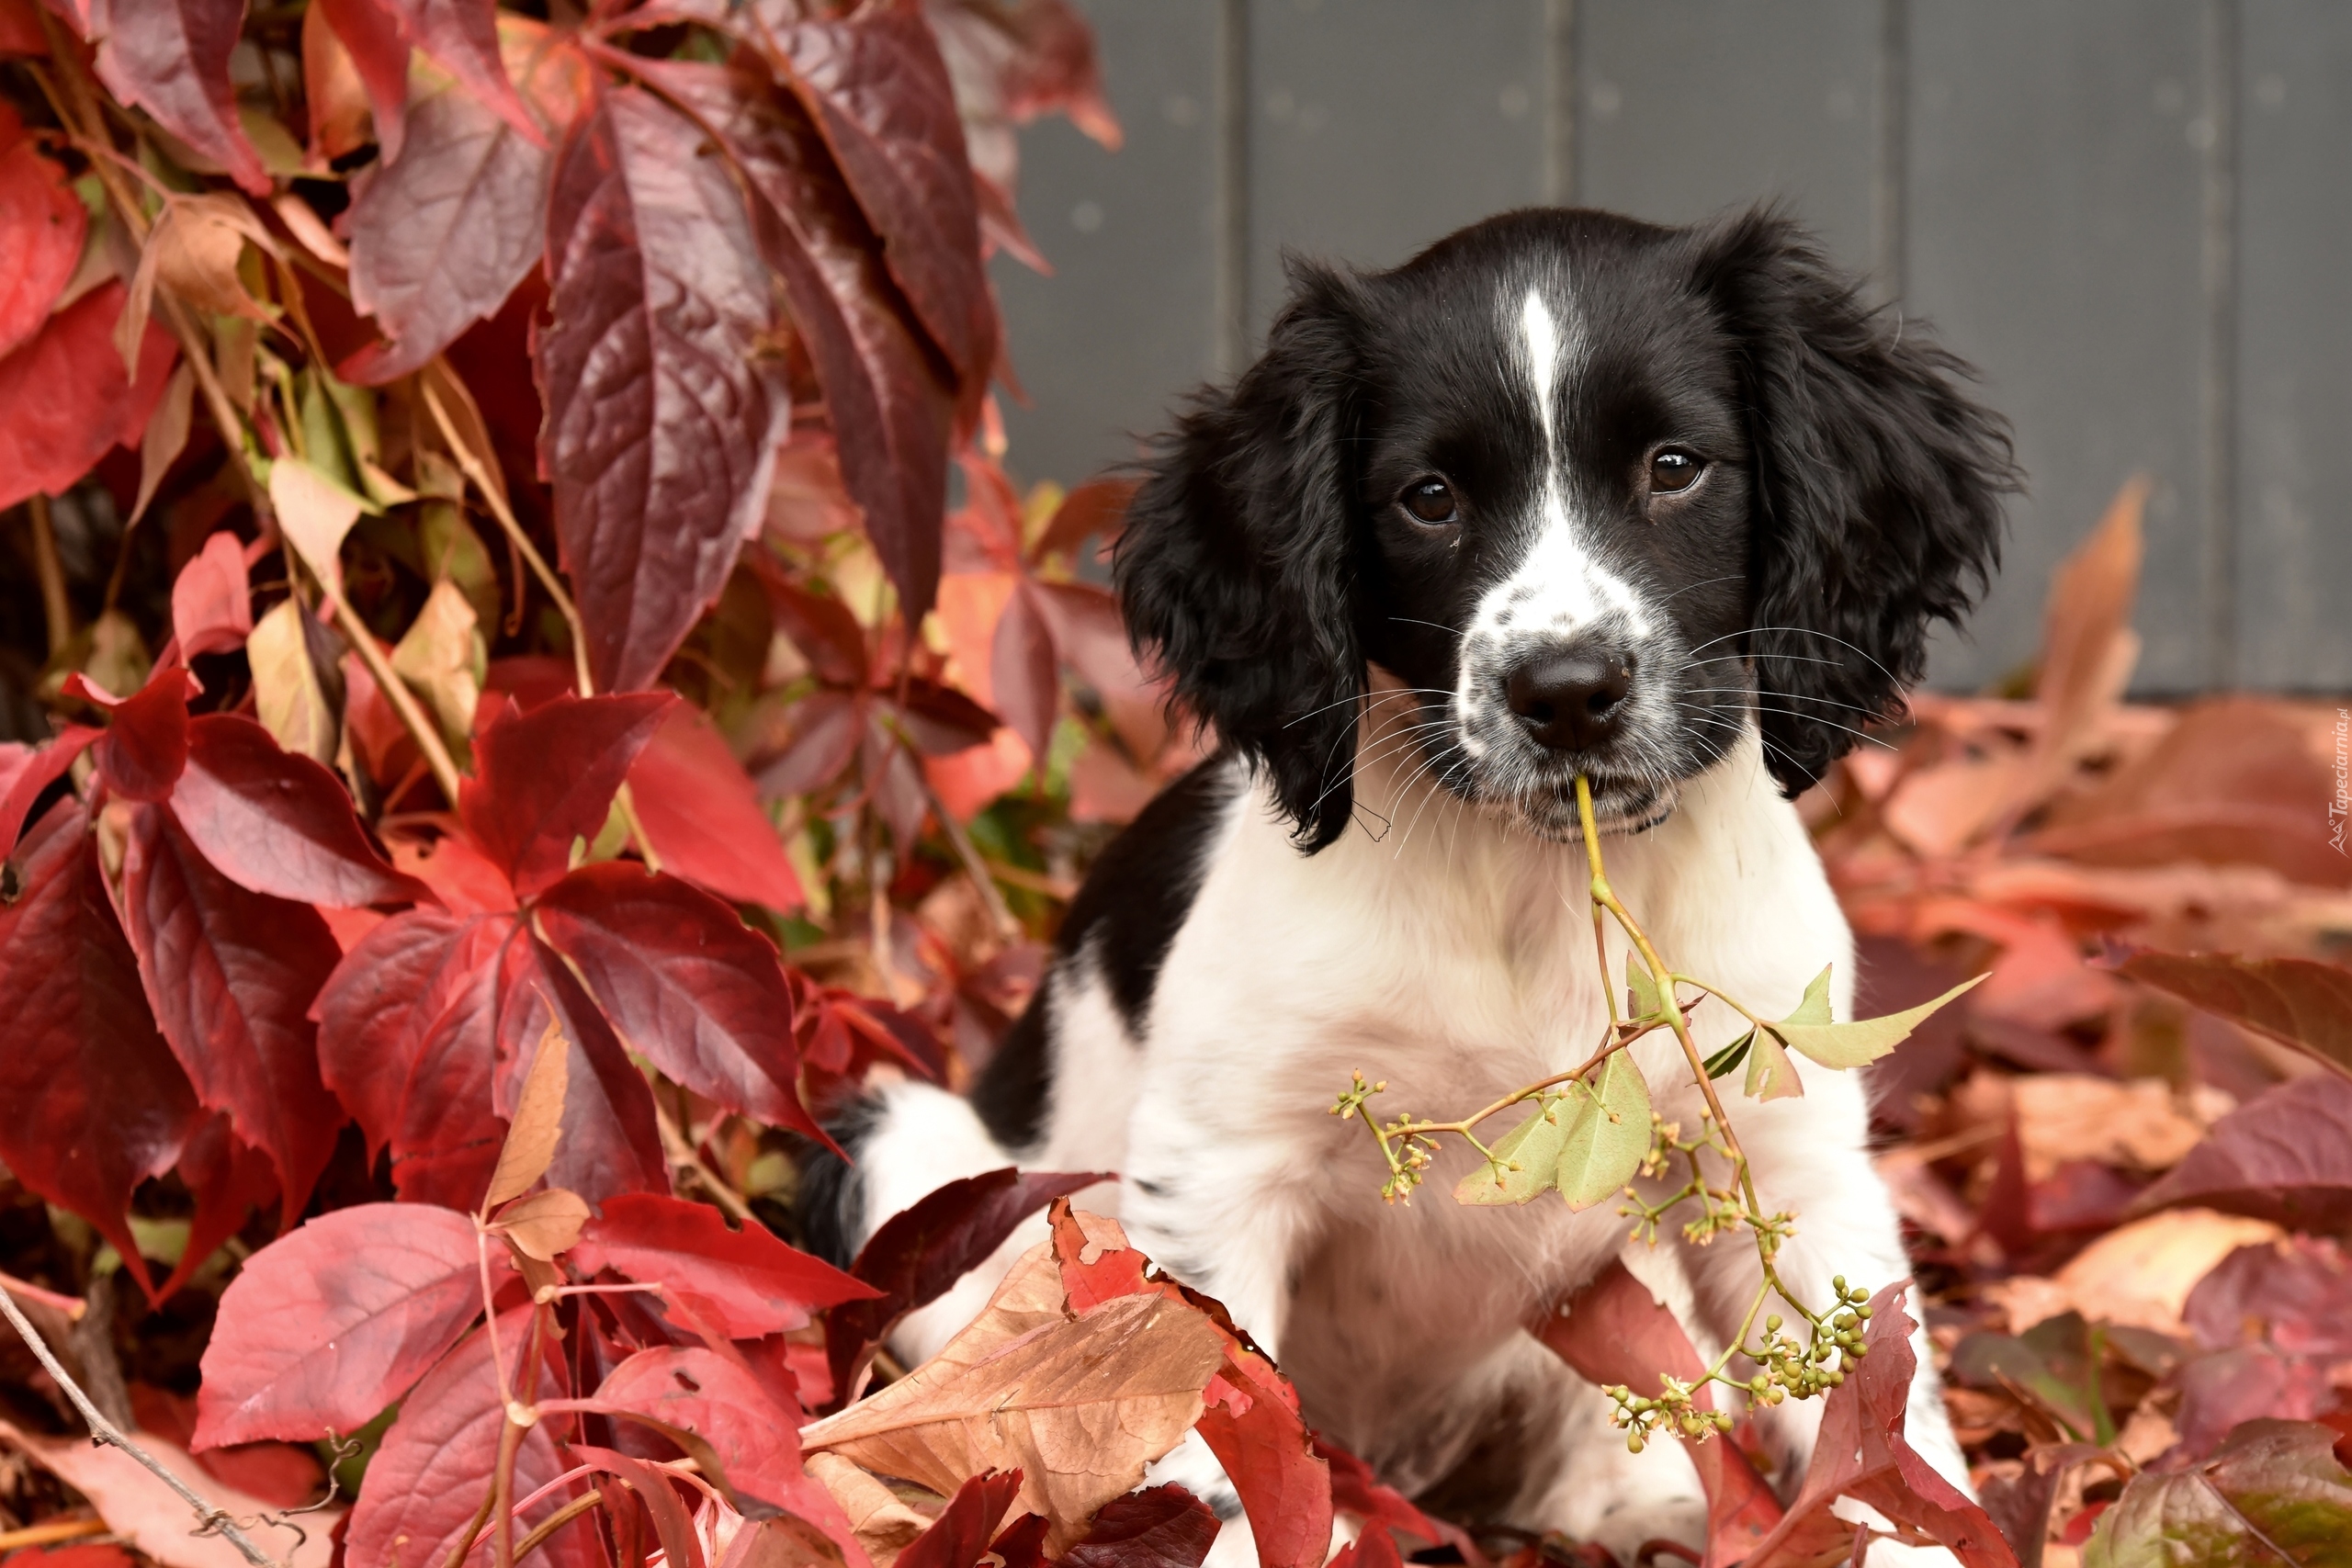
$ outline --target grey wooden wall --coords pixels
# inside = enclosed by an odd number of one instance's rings
[[[1033,400],[1008,410],[1016,472],[1070,480],[1132,454],[1185,389],[1247,359],[1281,295],[1283,248],[1385,266],[1454,227],[1513,205],[1566,200],[1683,222],[1762,197],[1785,200],[1844,259],[1984,371],[1985,396],[2013,420],[2031,492],[2014,506],[2007,570],[1968,637],[1939,649],[1936,683],[1963,689],[1996,679],[2032,655],[2047,575],[2131,472],[2153,475],[2138,688],[2155,694],[2240,684],[2315,692],[2352,689],[2352,6],[2346,0],[1078,0],[1095,23],[1126,148],[1108,154],[1056,120],[1024,132],[1020,211],[1057,276],[996,264],[1016,367]]]

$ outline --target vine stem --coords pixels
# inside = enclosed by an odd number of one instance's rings
[[[266,1554],[238,1525],[232,1516],[194,1491],[174,1472],[129,1438],[98,1410],[88,1395],[64,1368],[6,1290],[0,1290],[0,1311],[51,1378],[67,1394],[89,1427],[94,1441],[119,1449],[157,1477],[198,1517],[204,1532],[218,1532],[254,1568],[279,1568],[278,1561]]]
[[[1688,1020],[1673,993],[1674,973],[1664,964],[1643,929],[1615,895],[1605,874],[1589,778],[1580,773],[1576,781],[1578,818],[1591,874],[1590,892],[1596,905],[1608,910],[1638,951],[1660,991],[1668,1022],[1682,1048],[1698,1086],[1736,1167],[1742,1193],[1753,1213],[1762,1214],[1747,1159],[1706,1070],[1704,1058],[1690,1032]],[[1613,980],[1603,971],[1604,988],[1613,987]],[[1769,1260],[1764,1265],[1768,1277],[1772,1271]]]
[[[590,664],[584,620],[561,580],[522,527],[499,486],[492,481],[481,457],[461,438],[428,377],[419,377],[416,385],[442,438],[469,482],[476,488],[511,544],[528,566],[567,624],[571,636],[577,687],[582,697],[593,696],[595,689]],[[625,780],[616,792],[615,802],[628,832],[650,871],[662,871],[661,860],[639,819],[628,784]]]

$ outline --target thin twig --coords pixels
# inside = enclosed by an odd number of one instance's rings
[[[593,1488],[584,1495],[568,1503],[532,1529],[514,1546],[513,1560],[518,1563],[563,1526],[596,1506],[602,1500],[602,1491]]]
[[[742,1198],[708,1167],[680,1128],[679,1122],[656,1101],[657,1128],[672,1168],[693,1175],[725,1212],[741,1223],[760,1224]]]
[[[277,1561],[262,1551],[228,1514],[191,1489],[178,1475],[126,1436],[100,1412],[78,1382],[74,1380],[6,1291],[0,1291],[0,1310],[51,1377],[65,1392],[85,1421],[95,1442],[120,1449],[162,1481],[199,1517],[201,1533],[219,1533],[254,1568],[280,1568]]]
[[[913,771],[922,783],[928,802],[967,876],[976,888],[989,916],[1003,942],[1018,944],[1027,934],[1004,900],[989,864],[979,853],[962,824],[956,819],[918,761]]]
[[[420,378],[417,386],[446,445],[515,548],[528,565],[569,626],[572,637],[576,676],[581,696],[594,695],[584,626],[579,610],[560,578],[529,538],[476,454],[458,437],[454,424],[428,380]]]
[[[103,1518],[95,1517],[64,1519],[0,1532],[0,1555],[21,1549],[113,1533],[111,1528]]]
[[[43,608],[49,652],[54,657],[70,642],[73,633],[71,603],[68,597],[55,536],[50,496],[38,491],[30,497],[30,520],[36,569]]]
[[[33,1301],[60,1313],[70,1320],[78,1320],[88,1308],[85,1299],[62,1294],[33,1284],[0,1271],[0,1290]]]

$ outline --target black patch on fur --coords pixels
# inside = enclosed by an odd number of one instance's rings
[[[1114,577],[1135,645],[1173,677],[1173,698],[1269,777],[1299,846],[1309,853],[1333,843],[1351,819],[1357,703],[1368,680],[1352,604],[1358,566],[1349,455],[1350,392],[1362,291],[1351,276],[1291,259],[1292,298],[1273,323],[1265,353],[1229,390],[1204,390],[1160,446],[1129,510],[1114,552]]]
[[[1779,213],[1758,209],[1694,235],[1693,277],[1734,336],[1755,464],[1756,525],[1751,534],[1752,629],[1747,638],[1760,699],[1758,716],[1774,777],[1792,797],[1816,781],[1870,719],[1901,717],[1903,691],[1924,677],[1931,623],[1959,624],[1998,565],[2003,495],[2021,489],[2005,422],[1962,393],[1972,369],[1894,310],[1866,308],[1854,280],[1836,269],[1804,231]]]
[[[1413,1500],[1432,1516],[1473,1526],[1508,1522],[1527,1485],[1531,1467],[1555,1437],[1526,1392],[1512,1387],[1480,1418],[1480,1433],[1443,1477],[1419,1491]]]
[[[808,1251],[844,1270],[854,1259],[856,1249],[852,1241],[861,1226],[865,1199],[864,1177],[854,1164],[812,1140],[803,1140],[798,1145],[795,1215]],[[853,1100],[825,1123],[827,1133],[854,1161],[861,1145],[872,1134],[880,1118],[881,1107],[870,1099]]]
[[[978,1076],[969,1100],[994,1140],[1011,1151],[1034,1145],[1042,1133],[1053,1076],[1046,1021],[1057,976],[1069,973],[1081,953],[1090,952],[1130,1033],[1137,1035],[1168,951],[1190,911],[1204,875],[1204,841],[1215,829],[1233,792],[1229,764],[1213,756],[1154,798],[1101,854],[1068,912],[1056,940],[1057,956],[1053,970]]]

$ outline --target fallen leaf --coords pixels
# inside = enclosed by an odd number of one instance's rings
[[[2141,1327],[2183,1338],[2188,1332],[2181,1314],[2192,1289],[2206,1273],[2239,1247],[2265,1243],[2280,1234],[2278,1227],[2263,1221],[2198,1209],[2177,1209],[2144,1218],[2098,1237],[2061,1269],[2050,1282],[2055,1291],[2021,1287],[2016,1279],[1987,1289],[1987,1295],[2007,1302],[2012,1332],[2021,1333],[2058,1310],[2076,1310],[2094,1322]]]
[[[2133,954],[2119,967],[2126,976],[2313,1057],[2344,1076],[2352,1077],[2352,972],[2339,966],[2296,958],[2246,960],[2225,954],[2195,956],[2143,951]]]
[[[163,1568],[250,1568],[235,1547],[219,1535],[198,1535],[196,1513],[159,1478],[118,1448],[95,1444],[85,1437],[49,1437],[29,1433],[0,1419],[0,1442],[19,1450],[92,1503],[109,1529]],[[274,1512],[274,1505],[233,1489],[208,1474],[185,1450],[163,1436],[145,1432],[139,1444],[190,1488],[240,1521],[255,1521]],[[306,1517],[302,1537],[246,1524],[264,1549],[279,1554],[287,1568],[327,1568],[337,1552],[332,1531],[346,1510],[337,1505]]]
[[[2113,1506],[2103,1513],[2081,1556],[2083,1568],[2171,1568],[2177,1563],[2255,1566],[2282,1560],[2293,1568],[2341,1568],[2352,1560],[2352,1477],[2335,1456],[2335,1431],[2314,1424],[2261,1420],[2241,1427],[2204,1465],[2171,1473],[2146,1472],[2133,1478]]]
[[[2139,1200],[2143,1210],[2191,1202],[2263,1218],[2300,1229],[2330,1232],[2352,1218],[2352,1085],[2331,1072],[2278,1085],[2217,1122],[2203,1141]]]
[[[1200,1313],[1154,1293],[1116,1299],[1077,1319],[1046,1324],[1009,1342],[980,1348],[984,1324],[977,1323],[955,1337],[933,1360],[851,1407],[802,1430],[805,1450],[836,1452],[870,1469],[907,1478],[945,1495],[989,1469],[1023,1471],[1022,1504],[1056,1522],[1049,1540],[1058,1551],[1082,1538],[1086,1523],[1103,1504],[1139,1484],[1146,1466],[1173,1447],[1203,1414],[1203,1393],[1225,1359],[1216,1327]]]

